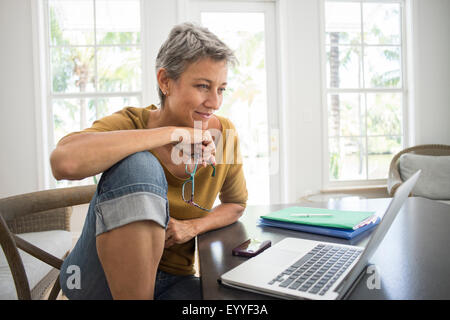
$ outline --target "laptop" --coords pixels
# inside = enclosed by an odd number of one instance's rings
[[[363,276],[369,261],[392,224],[400,209],[411,192],[418,179],[421,171],[419,170],[399,187],[391,200],[381,221],[373,233],[365,248],[355,246],[293,238],[285,238],[270,248],[222,275],[219,280],[223,285],[285,299],[333,300],[346,298],[353,288]]]

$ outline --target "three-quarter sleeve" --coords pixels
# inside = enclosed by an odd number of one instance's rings
[[[70,136],[77,134],[91,132],[103,132],[123,130],[143,129],[142,118],[143,117],[138,114],[144,112],[143,108],[126,107],[121,110],[97,120],[94,121],[91,127],[86,128],[80,131],[71,132],[60,139],[60,141]]]
[[[226,143],[233,143],[233,154],[229,156],[225,156],[225,158],[229,167],[224,182],[220,191],[219,198],[222,203],[235,203],[245,207],[248,199],[248,193],[243,168],[242,158],[240,152],[239,139],[234,126],[231,122],[229,122],[230,128],[226,129],[233,134],[227,134],[228,138]]]

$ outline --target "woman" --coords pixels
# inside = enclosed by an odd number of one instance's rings
[[[247,199],[247,191],[241,163],[238,158],[238,142],[235,136],[224,133],[235,129],[230,120],[212,114],[220,107],[226,87],[228,65],[236,60],[231,50],[207,29],[186,23],[173,28],[168,38],[160,49],[156,62],[156,69],[161,107],[134,108],[130,107],[94,122],[91,128],[72,133],[60,140],[50,159],[53,173],[56,179],[81,179],[103,172],[95,194],[91,201],[82,233],[76,245],[64,262],[60,274],[60,284],[65,295],[71,299],[201,299],[200,283],[193,268],[195,236],[233,223],[242,215]],[[216,145],[212,137],[216,132],[223,133],[216,140],[222,147],[216,151],[229,163],[215,163]],[[211,209],[218,194],[222,204]]]

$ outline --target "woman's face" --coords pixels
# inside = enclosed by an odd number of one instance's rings
[[[227,73],[228,69],[226,60],[218,61],[209,58],[205,58],[190,64],[182,74],[179,79],[175,80],[169,79],[167,83],[169,95],[166,98],[164,108],[169,110],[172,117],[176,119],[179,124],[185,126],[194,127],[194,121],[201,121],[203,130],[208,128],[208,122],[211,118],[213,113],[220,108],[227,83]]]

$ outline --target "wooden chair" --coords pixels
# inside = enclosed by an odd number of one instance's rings
[[[96,185],[85,186],[39,191],[0,199],[0,243],[9,268],[10,274],[6,275],[2,269],[2,285],[7,285],[9,275],[10,286],[14,285],[18,299],[43,299],[48,292],[49,287],[54,284],[47,299],[56,299],[60,290],[59,279],[59,271],[64,258],[68,254],[71,247],[70,219],[72,211],[72,206],[89,203],[96,190]],[[46,240],[54,245],[58,245],[57,240],[61,233],[70,239],[69,249],[59,257],[38,247],[38,243],[33,244],[23,239],[36,237]],[[25,253],[20,253],[19,249],[38,259],[30,258],[33,262],[39,264],[42,272],[42,266],[48,268],[43,262],[53,267],[50,271],[41,278],[31,280],[28,274],[39,266],[23,264]],[[16,299],[12,295],[3,299]],[[55,238],[48,239],[44,237],[51,236]],[[54,230],[65,230],[65,234],[59,231]]]
[[[389,171],[387,183],[388,194],[392,197],[395,193],[397,189],[403,182],[399,170],[399,166],[400,156],[406,153],[411,153],[421,155],[425,155],[446,156],[450,155],[450,145],[434,144],[428,144],[426,145],[419,145],[404,149],[395,155],[391,161]]]

